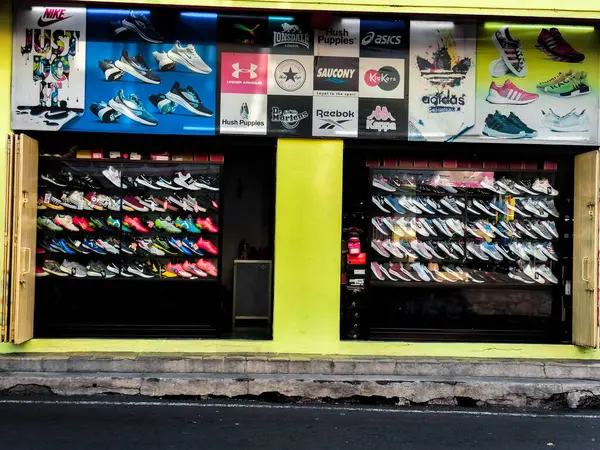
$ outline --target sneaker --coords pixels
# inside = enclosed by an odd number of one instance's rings
[[[389,214],[390,210],[386,209],[385,203],[390,204],[386,200],[389,198],[378,195],[372,195],[372,201],[374,205],[382,211]],[[388,196],[392,198],[390,198],[389,202],[395,201],[397,204],[397,200],[394,197]],[[399,204],[397,205],[401,208]],[[401,210],[404,211],[404,209]]]
[[[205,272],[209,275],[213,277],[217,277],[218,273],[217,269],[213,263],[209,260],[203,259],[199,259],[196,263],[196,264],[201,270]]]
[[[400,264],[396,263],[394,264],[390,264],[388,271],[389,274],[404,282],[408,282],[412,281],[412,278],[407,275]]]
[[[522,246],[523,250],[529,255],[533,257],[534,259],[542,262],[546,262],[548,259],[544,252],[538,247],[536,245],[529,243],[523,243]]]
[[[112,166],[107,167],[109,168],[103,170],[102,173],[104,176],[106,178],[118,188],[122,188],[121,176],[121,172],[117,169]]]
[[[152,54],[158,66],[158,70],[164,72],[173,70],[176,64],[176,62],[172,60],[168,57],[167,53],[163,51],[159,52],[155,50]]]
[[[120,270],[118,266],[114,263],[109,263],[106,267],[107,271],[117,275],[120,273]]]
[[[400,214],[404,214],[407,212],[406,211],[401,205],[396,197],[389,195],[384,198],[383,199],[384,206],[387,205],[393,209],[396,213]]]
[[[503,85],[498,85],[493,81],[490,86],[488,95],[486,99],[489,103],[497,104],[518,105],[523,105],[531,103],[535,101],[539,98],[539,95],[534,93],[529,93],[518,87],[508,79]]]
[[[499,224],[507,235],[512,238],[521,238],[520,234],[518,233],[514,222],[502,221],[503,222],[499,222]]]
[[[552,236],[545,227],[544,227],[542,222],[529,222],[528,227],[530,229],[534,232],[538,234],[540,236],[545,239],[550,240],[552,239]]]
[[[88,192],[83,198],[83,200],[88,207],[89,208],[100,211],[104,210],[104,204],[100,201],[99,201],[98,197],[95,192]]]
[[[442,233],[448,237],[452,237],[453,233],[449,228],[445,221],[441,219],[437,218],[436,218],[431,221],[436,228]]]
[[[428,231],[424,226],[420,220],[416,218],[412,218],[410,221],[410,225],[412,229],[416,231],[418,235],[425,237],[429,237],[430,235]]]
[[[477,208],[481,211],[490,216],[495,217],[496,213],[487,208],[487,205],[483,202],[477,199],[473,199],[472,202],[473,206]]]
[[[427,259],[432,259],[433,256],[431,255],[427,249],[423,244],[423,243],[417,240],[412,240],[410,243],[411,248],[419,255],[424,258]]]
[[[473,242],[469,242],[467,245],[467,251],[478,258],[482,260],[487,261],[489,260],[489,256],[484,252],[483,251],[480,245],[478,245]]]
[[[115,276],[113,272],[108,270],[106,266],[100,262],[91,261],[86,268],[88,276],[93,277],[111,278]]]
[[[100,255],[105,255],[108,253],[104,248],[99,245],[97,240],[91,239],[85,239],[81,244],[81,248]],[[118,249],[117,252],[118,254]]]
[[[177,191],[182,190],[182,187],[175,185],[173,181],[170,181],[166,179],[167,178],[160,176],[156,182],[156,186],[163,188],[172,190]]]
[[[449,230],[460,236],[464,236],[464,232],[463,225],[461,221],[456,219],[447,219],[446,218],[445,223],[448,227]]]
[[[509,113],[508,119],[514,126],[518,128],[524,133],[524,137],[528,138],[532,138],[537,136],[537,131],[529,127],[516,115],[512,112]]]
[[[434,247],[433,243],[423,242],[423,248],[435,258],[441,260],[445,259],[445,256],[438,253],[436,247]]]
[[[507,192],[514,195],[518,195],[521,193],[517,188],[514,181],[508,178],[504,177],[499,180],[496,180],[496,184],[506,192]]]
[[[218,180],[214,177],[212,177],[204,175],[200,175],[195,178],[195,181],[198,186],[202,189],[204,189],[214,191],[219,191]]]
[[[61,200],[56,197],[50,192],[46,192],[39,197],[39,203],[42,204],[45,208],[49,208],[55,210],[64,210],[64,206],[62,204]]]
[[[121,89],[114,98],[109,101],[109,105],[114,109],[134,121],[147,126],[154,126],[158,125],[158,121],[149,113],[145,109],[141,101],[134,93],[126,97],[123,90]]]
[[[156,229],[165,231],[169,233],[175,234],[179,234],[183,231],[176,227],[171,218],[172,217],[160,217],[155,220],[155,225]]]
[[[193,254],[191,250],[186,246],[184,245],[182,240],[178,238],[170,237],[168,240],[169,246],[177,251],[178,253],[183,254],[187,256],[192,256]]]
[[[73,276],[77,278],[83,278],[87,277],[87,271],[85,267],[78,263],[72,261],[64,260],[60,266],[60,270],[66,274]]]
[[[557,278],[546,265],[538,265],[535,269],[536,273],[552,284],[556,284],[558,283],[558,279]]]
[[[396,241],[396,244],[405,255],[409,258],[414,259],[418,258],[418,256],[414,251],[411,246],[407,241]]]
[[[381,223],[391,230],[393,232],[397,234],[396,231],[397,227],[395,225],[393,221],[393,218],[387,217],[382,217],[381,219]]]
[[[506,207],[510,210],[511,210],[523,217],[530,217],[530,213],[529,215],[526,211],[525,213],[526,208],[527,200],[515,199],[514,204],[514,205],[509,202],[506,202]]]
[[[553,199],[542,199],[538,201],[538,206],[543,209],[551,215],[557,218],[561,215],[559,213],[555,206],[554,201]]]
[[[383,281],[385,280],[385,276],[381,270],[379,263],[372,261],[370,267],[373,274],[378,280]]]
[[[183,188],[194,191],[200,190],[200,189],[193,178],[188,172],[176,172],[176,173],[173,179],[173,183]]]
[[[496,249],[502,256],[510,261],[516,261],[516,259],[511,256],[511,252],[509,248],[505,247],[504,245],[498,244],[496,242],[495,247]]]
[[[528,237],[532,239],[537,239],[538,237],[535,233],[535,232],[532,228],[530,222],[520,221],[515,221],[515,227],[522,233]]]
[[[448,215],[448,212],[443,209],[436,201],[429,197],[426,197],[426,201],[428,205],[438,213],[444,215]],[[458,201],[457,204],[458,206]]]
[[[482,235],[487,237],[492,240],[495,236],[491,228],[490,223],[484,220],[480,220],[473,223],[473,224],[480,232],[479,234],[481,238]]]
[[[451,249],[446,243],[439,241],[436,244],[439,249],[443,252],[451,259],[452,259],[456,260],[461,259],[453,253]]]
[[[508,26],[502,26],[492,37],[492,41],[508,69],[516,76],[522,78],[527,76],[528,72],[520,40],[511,36]]]
[[[70,247],[65,239],[53,239],[50,244],[50,247],[56,249],[61,253],[70,254],[70,255],[78,253]]]
[[[132,275],[147,279],[154,278],[155,275],[142,263],[138,262],[128,264],[127,268],[127,272]]]
[[[131,217],[126,215],[123,220],[123,225],[125,225],[139,232],[144,233],[148,233],[149,229],[141,223],[140,219],[137,217]]]
[[[502,77],[510,73],[510,70],[502,58],[496,58],[489,64],[488,68],[491,76],[495,78]]]
[[[412,268],[418,276],[422,281],[427,282],[431,281],[431,279],[426,268],[422,264],[418,263],[414,263],[410,265]]]
[[[137,198],[130,196],[125,196],[122,201],[122,206],[123,210],[130,211],[147,212],[151,209],[141,203]]]
[[[103,71],[106,81],[116,81],[121,79],[124,74],[124,72],[117,68],[112,60],[105,60],[98,61],[99,68]]]
[[[420,208],[414,204],[413,197],[409,197],[403,196],[399,198],[397,198],[397,200],[402,207],[407,210],[415,214],[421,214],[421,211],[422,212]]]
[[[391,281],[398,281],[400,280],[393,275],[392,275],[385,266],[380,264],[380,269],[383,274],[385,277],[386,278]]]
[[[559,238],[559,234],[554,221],[542,221],[541,223],[544,227],[550,234],[553,237],[558,239]]]
[[[499,251],[494,244],[485,242],[479,245],[482,252],[488,255],[492,258],[498,261],[502,261],[503,260],[503,256],[502,255]]]
[[[574,49],[562,36],[560,32],[557,28],[553,28],[547,29],[543,28],[540,33],[537,39],[536,48],[557,61],[573,63],[582,62],[585,58],[584,54],[581,53]]]
[[[46,260],[43,262],[42,269],[43,271],[49,274],[62,277],[68,276],[68,274],[61,270],[61,266],[60,265],[57,261],[51,260]]]
[[[423,213],[431,214],[435,214],[436,212],[427,202],[424,198],[420,197],[416,197],[413,201],[413,204],[423,211]]]
[[[539,244],[541,248],[540,249],[548,258],[554,261],[558,261],[558,257],[554,250],[552,243],[548,242],[544,242],[546,243],[541,243]]]
[[[579,96],[589,94],[591,90],[587,77],[587,73],[582,71],[583,72],[576,72],[567,77],[560,83],[545,88],[545,92],[553,96],[562,98]]]
[[[480,183],[480,185],[482,188],[498,194],[504,194],[504,191],[497,186],[493,178],[488,178],[486,175]]]
[[[211,254],[217,255],[218,254],[218,250],[216,246],[209,240],[204,240],[206,239],[199,238],[196,242],[198,246],[201,250],[204,250]]]
[[[528,276],[531,279],[540,284],[544,284],[545,282],[545,278],[538,273],[535,269],[534,267],[529,264],[527,264],[523,269],[524,274]]]
[[[174,264],[170,262],[165,266],[165,272],[168,273],[174,274],[179,277],[189,279],[193,277],[193,275],[189,272],[185,271],[181,265],[182,264]]]
[[[372,239],[374,240],[371,240],[371,247],[378,253],[382,256],[385,257],[390,257],[390,254],[384,247],[381,240],[376,239]]]
[[[399,218],[401,219],[396,220],[396,224],[399,228],[402,234],[412,238],[416,236],[417,232],[416,231],[412,226],[411,221],[403,218]],[[398,234],[400,233],[395,233]]]
[[[581,113],[577,113],[575,109],[572,110],[564,116],[560,116],[549,109],[549,114],[542,110],[543,117],[541,122],[543,126],[545,126],[551,130],[557,132],[587,132],[590,128],[590,121],[586,110],[582,110]]]
[[[471,214],[476,215],[478,216],[482,214],[480,210],[479,209],[475,207],[472,200],[469,200],[467,204],[467,211]]]
[[[388,180],[381,175],[375,175],[372,181],[372,185],[377,188],[387,192],[395,192],[396,188],[390,184],[389,180]]]
[[[107,224],[109,227],[116,228],[121,228],[121,223],[119,219],[115,219],[111,217],[113,216],[109,216],[107,220]]]
[[[528,284],[534,284],[535,282],[532,278],[524,273],[524,272],[514,267],[510,269],[508,276],[512,279]]]
[[[476,226],[476,222],[472,222],[468,223],[462,224],[466,232],[476,238],[482,238],[483,236],[479,228]]]
[[[404,258],[405,254],[395,242],[388,239],[381,241],[381,246],[388,252],[392,255],[398,258]],[[379,252],[377,249],[375,250]]]
[[[143,174],[136,177],[135,181],[138,185],[147,187],[154,190],[158,190],[162,189],[160,187],[155,185],[153,180],[149,177],[144,176]]]
[[[440,204],[455,214],[460,214],[462,213],[456,201],[453,197],[444,197],[440,200]]]
[[[208,274],[199,268],[196,264],[192,264],[187,261],[185,261],[182,265],[182,269],[188,272],[194,276],[197,277],[201,278],[205,278],[209,275]]]
[[[385,225],[380,217],[372,217],[371,222],[375,229],[376,229],[380,232],[385,235],[389,234],[384,227]]]
[[[123,50],[120,59],[114,62],[115,67],[124,72],[129,74],[138,79],[146,83],[153,84],[160,84],[161,80],[147,65],[142,55],[140,54],[132,58],[128,54],[127,50]]]
[[[55,174],[40,174],[40,178],[45,181],[59,187],[67,187],[73,179],[72,173],[67,172],[62,172],[57,175]]]
[[[85,209],[91,209],[90,207],[84,208],[84,197],[82,192],[78,191],[71,192],[64,192],[60,199],[61,205],[67,208],[80,210]]]
[[[49,276],[49,273],[44,271],[41,266],[36,266],[35,272],[35,276],[38,277],[44,277]]]
[[[524,249],[522,244],[517,242],[512,242],[508,244],[509,248],[516,256],[525,261],[529,261],[530,259],[529,255],[526,253]]]
[[[488,225],[493,234],[494,234],[503,238],[508,239],[509,237],[505,232],[505,231],[500,223],[495,224],[488,221]]]
[[[438,234],[436,231],[435,227],[432,222],[431,219],[427,219],[422,218],[418,219],[417,219],[425,229],[426,229],[430,236],[437,236]]]
[[[546,88],[552,86],[557,85],[561,83],[574,73],[570,70],[564,73],[560,72],[553,77],[547,80],[540,82],[536,83],[536,87],[538,90],[545,91]]]
[[[541,179],[536,179],[532,186],[532,190],[539,193],[548,195],[553,196],[558,196],[559,192],[554,188],[549,183],[548,179],[545,178]]]
[[[103,101],[99,101],[92,104],[89,109],[102,123],[114,123],[118,120],[121,115],[121,113],[115,110],[109,106]],[[117,69],[113,65],[113,69],[118,71],[121,75],[124,73]]]
[[[534,182],[535,181],[526,179],[515,183],[515,188],[523,193],[531,195],[538,195],[538,193],[534,191],[533,191],[532,187]]]
[[[189,43],[186,47],[181,45],[180,41],[176,41],[172,48],[167,53],[169,59],[175,62],[183,65],[193,72],[201,74],[210,74],[212,70],[202,59],[197,53],[193,45]]]
[[[520,201],[524,209],[529,212],[538,217],[543,218],[548,217],[548,213],[542,208],[538,204],[537,200],[529,199],[525,199]]]
[[[64,230],[63,229],[63,227],[58,223],[49,218],[44,216],[41,216],[37,218],[37,224],[38,228],[44,228],[50,231],[54,231],[55,232]]]
[[[208,117],[213,117],[213,112],[205,106],[197,93],[191,85],[183,89],[176,80],[171,89],[165,96],[174,103],[181,106],[197,116]]]
[[[489,114],[486,118],[482,134],[489,137],[508,139],[520,139],[525,137],[525,133],[518,127],[509,121],[507,117],[496,112],[495,114]]]
[[[185,238],[181,240],[181,244],[184,245],[182,246],[191,252],[191,254],[198,256],[204,256],[204,252],[199,248],[195,240],[194,240],[190,238]]]
[[[165,252],[158,248],[154,246],[153,242],[149,239],[148,238],[146,239],[138,240],[137,242],[138,248],[153,256],[165,256]]]
[[[143,13],[139,12],[131,11],[128,17],[122,20],[120,24],[116,26],[115,33],[119,33],[122,32],[122,28],[138,35],[145,41],[158,44],[162,43],[164,39],[155,29],[151,22]]]
[[[69,215],[56,215],[54,218],[54,223],[63,229],[74,232],[76,232],[80,230],[75,226],[73,222],[73,218]],[[59,231],[55,229],[51,231]]]

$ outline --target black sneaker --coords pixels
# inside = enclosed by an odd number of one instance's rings
[[[167,114],[171,113],[176,109],[177,104],[167,98],[166,95],[161,93],[162,94],[154,94],[149,97],[150,102],[159,110],[161,114]]]
[[[127,272],[132,275],[148,279],[150,278],[154,278],[154,274],[152,272],[145,264],[138,262],[127,265]]]
[[[85,174],[86,175],[81,175],[74,178],[71,183],[71,186],[76,189],[95,191],[101,188],[89,175]]]
[[[372,201],[374,205],[382,211],[389,214],[391,213],[391,211],[387,209],[386,205],[384,202],[384,197],[379,195],[373,195],[372,197]]]
[[[133,188],[135,189],[139,187],[135,178],[131,176],[122,176],[121,179],[122,187],[125,188],[129,189]]]
[[[522,138],[525,137],[525,133],[522,129],[511,122],[507,117],[496,112],[495,114],[488,114],[485,120],[485,124],[483,129],[482,134],[489,137],[508,139]]]
[[[121,26],[129,31],[137,34],[144,40],[149,42],[158,44],[163,43],[164,39],[155,29],[153,25],[144,14],[132,11],[129,16],[121,21]],[[115,32],[119,29],[116,27]]]
[[[160,84],[161,80],[147,65],[142,55],[140,54],[132,58],[128,54],[127,50],[123,50],[122,56],[113,64],[119,69],[146,83],[153,84]]]
[[[204,175],[200,175],[195,177],[195,184],[202,189],[205,189],[213,191],[219,191],[218,181],[216,178]]]
[[[532,195],[537,195],[539,194],[532,189],[532,188],[535,181],[530,179],[529,180],[525,179],[515,183],[514,187],[518,190],[524,193]]]
[[[194,114],[204,117],[212,117],[214,112],[204,106],[199,96],[191,86],[185,88],[181,88],[178,81],[175,81],[170,91],[166,94],[166,98],[178,105],[183,107]]]
[[[537,135],[537,131],[529,127],[523,122],[522,123],[521,119],[512,112],[508,115],[508,120],[515,126],[521,130],[525,133],[525,137],[536,137]]]
[[[115,66],[113,60],[101,60],[98,64],[100,68],[103,72],[105,76],[106,81],[115,81],[121,79],[124,74],[124,72]]]
[[[68,187],[73,180],[73,175],[69,172],[61,172],[57,175],[53,174],[43,174],[39,177],[43,180],[53,185],[61,187]]]

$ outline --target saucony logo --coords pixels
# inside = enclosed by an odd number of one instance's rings
[[[46,8],[42,16],[38,19],[37,23],[39,27],[46,27],[62,21],[68,19],[73,16],[65,16],[66,10],[65,8]]]

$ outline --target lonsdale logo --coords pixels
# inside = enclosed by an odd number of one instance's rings
[[[465,94],[458,96],[447,89],[446,91],[439,91],[434,94],[428,95],[424,95],[421,99],[422,103],[428,106],[428,110],[432,113],[449,112],[453,112],[460,111],[465,104]]]
[[[46,27],[57,23],[70,18],[71,16],[65,16],[66,10],[65,8],[46,8],[43,14],[39,18],[37,23],[39,27]]]

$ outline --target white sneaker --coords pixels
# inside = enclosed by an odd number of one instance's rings
[[[168,55],[164,51],[160,52],[155,51],[152,54],[156,62],[157,62],[159,71],[171,71],[175,67],[176,63],[168,57]]]
[[[196,183],[190,173],[177,172],[173,178],[173,182],[177,185],[186,189],[194,191],[197,191],[201,189]]]
[[[527,261],[531,260],[528,254],[524,251],[522,244],[516,242],[513,242],[509,243],[509,249],[518,257],[523,260]]]
[[[413,218],[410,222],[410,226],[420,235],[424,237],[429,237],[430,235],[426,228],[423,225],[419,219]]]
[[[102,174],[112,183],[118,188],[122,188],[121,177],[121,172],[113,167],[114,166],[109,166],[108,168],[102,171]]]
[[[444,220],[437,218],[436,218],[432,220],[432,223],[444,234],[449,237],[452,237],[453,234],[448,227],[444,221]]]
[[[413,202],[411,197],[401,196],[398,200],[399,203],[403,208],[416,214],[421,214],[421,209],[416,206]]]
[[[446,221],[445,222],[449,229],[460,236],[464,236],[464,230],[462,226],[462,222],[457,219],[446,219]]]
[[[527,199],[522,201],[522,202],[524,209],[538,217],[543,218],[544,218],[548,217],[548,213],[542,208],[538,206],[538,202],[534,200],[530,199]]]
[[[430,224],[430,220],[428,219],[417,219],[429,233],[432,236],[437,236],[437,233],[434,227]]]
[[[556,284],[558,283],[558,280],[546,265],[541,265],[537,266],[535,270],[537,274],[542,275],[540,276],[551,283]]]
[[[451,249],[455,251],[459,254],[464,257],[465,255],[464,249],[459,245],[455,242],[453,242],[449,245],[451,245]]]
[[[590,121],[586,111],[584,109],[581,113],[577,114],[574,109],[565,115],[563,116],[559,116],[550,109],[550,113],[546,113],[542,110],[543,117],[541,122],[543,126],[545,126],[551,130],[557,132],[585,132],[589,131],[590,125]]]
[[[181,45],[180,41],[176,41],[173,47],[167,53],[168,58],[175,62],[183,65],[192,71],[201,74],[210,74],[212,70],[202,59],[197,53],[193,44],[188,44],[185,48]]]
[[[494,60],[489,64],[489,71],[491,76],[495,78],[502,77],[508,74],[510,71],[502,58],[498,58]]]
[[[414,237],[416,236],[416,232],[411,226],[410,222],[403,218],[401,218],[396,221],[396,223],[400,228],[407,236]]]
[[[541,284],[545,284],[545,280],[544,277],[539,274],[535,268],[528,264],[524,267],[523,271],[528,277]]]
[[[556,189],[551,186],[548,179],[536,179],[531,189],[536,192],[552,196],[556,196],[560,193]]]
[[[496,216],[496,213],[489,210],[486,205],[482,202],[476,199],[473,199],[473,205],[483,212],[491,216]]]
[[[421,256],[426,259],[432,259],[433,256],[430,254],[423,244],[423,243],[417,240],[411,240],[410,245],[414,251],[418,253]]]
[[[431,279],[427,272],[425,267],[422,264],[418,263],[414,263],[410,265],[417,274],[421,280],[427,282],[431,281]]]
[[[543,226],[541,222],[540,223],[530,222],[529,227],[536,233],[543,238],[547,240],[551,240],[553,238],[552,237],[545,227]]]

